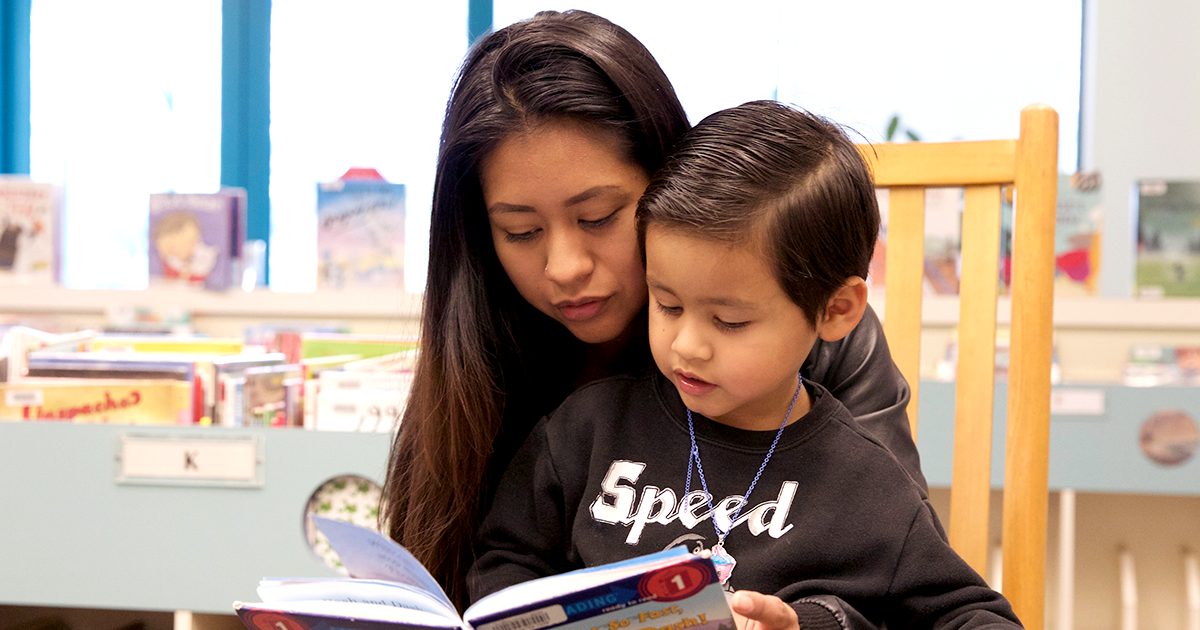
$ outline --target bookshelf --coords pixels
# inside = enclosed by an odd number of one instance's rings
[[[173,612],[175,630],[228,619],[233,599],[253,599],[256,582],[267,574],[318,575],[329,571],[308,553],[299,525],[307,496],[329,477],[355,473],[381,482],[390,441],[387,435],[315,432],[302,430],[80,425],[49,423],[0,423],[0,479],[18,481],[0,485],[0,528],[13,543],[0,549],[0,606]],[[1099,391],[1106,402],[1103,414],[1052,417],[1051,489],[1079,492],[1075,571],[1082,589],[1075,599],[1077,610],[1100,610],[1118,584],[1114,551],[1120,545],[1133,550],[1146,568],[1139,577],[1145,594],[1177,592],[1173,564],[1180,544],[1200,549],[1200,533],[1185,524],[1200,511],[1200,455],[1177,467],[1155,466],[1138,448],[1139,425],[1154,409],[1178,408],[1200,421],[1200,399],[1195,388],[1128,388],[1115,383],[1131,343],[1200,344],[1200,300],[1166,299],[1059,298],[1055,308],[1056,341],[1062,362],[1065,388]],[[196,330],[216,336],[240,336],[244,327],[258,323],[339,322],[355,332],[417,333],[421,295],[364,293],[316,294],[232,291],[224,293],[157,289],[142,291],[78,291],[55,287],[8,286],[0,294],[0,314],[58,317],[71,325],[102,326],[108,308],[168,304],[191,311]],[[214,433],[261,436],[265,441],[265,483],[261,488],[133,486],[115,482],[115,448],[122,434],[194,435]],[[954,383],[923,381],[918,443],[937,509],[945,511],[948,501],[939,488],[948,485]],[[957,297],[927,296],[924,303],[922,365],[929,374],[953,333],[958,311]],[[1173,595],[1157,604],[1164,610],[1178,610],[1183,600]],[[993,483],[1003,480],[1003,459],[993,456]],[[999,300],[1000,325],[1009,323],[1010,301]],[[881,316],[886,316],[886,296],[873,296],[872,303]],[[998,383],[997,418],[1003,418],[1004,386]],[[1048,578],[1056,575],[1052,537]],[[1051,530],[1058,527],[1056,502],[1051,509]],[[1003,422],[997,422],[997,447],[1002,448]]]

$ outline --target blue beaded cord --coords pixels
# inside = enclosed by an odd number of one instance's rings
[[[751,493],[759,480],[777,445],[787,424],[799,395],[803,387],[803,378],[800,374],[798,386],[792,400],[767,454],[752,481],[741,502],[731,518],[730,529],[722,532],[717,525],[715,510],[712,501],[712,496],[707,487],[696,440],[691,409],[687,409],[687,419],[691,444],[684,495],[685,497],[689,494],[692,475],[692,462],[694,461],[706,498],[714,529],[718,537],[718,544],[722,544],[725,538],[736,522]]]

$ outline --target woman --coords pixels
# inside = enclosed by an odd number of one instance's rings
[[[465,605],[463,578],[471,563],[471,539],[507,463],[535,423],[577,387],[590,380],[648,366],[646,292],[634,217],[638,196],[689,122],[667,78],[645,47],[621,27],[586,12],[544,13],[488,35],[467,54],[446,110],[433,199],[429,267],[423,311],[422,346],[411,396],[391,453],[381,514],[390,534],[428,567],[456,604]],[[904,412],[909,390],[890,359],[878,319],[869,311],[855,331],[838,343],[818,344],[804,365],[804,376],[825,386],[883,441],[923,487],[924,483]]]

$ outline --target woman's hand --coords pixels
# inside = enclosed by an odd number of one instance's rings
[[[746,590],[734,592],[730,603],[738,630],[799,630],[798,616],[794,609],[777,597]]]

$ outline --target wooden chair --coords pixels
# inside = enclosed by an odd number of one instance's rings
[[[884,329],[893,357],[913,391],[907,412],[915,439],[917,428],[924,234],[924,192],[926,187],[964,187],[957,381],[951,497],[948,533],[952,547],[983,576],[987,574],[993,392],[1002,186],[1013,185],[1015,197],[1011,292],[1012,310],[1002,537],[1003,591],[1028,630],[1043,630],[1048,490],[1048,461],[1058,122],[1057,112],[1045,105],[1032,105],[1021,111],[1020,138],[996,141],[865,145],[859,148],[873,170],[877,187],[890,189],[886,260]]]

